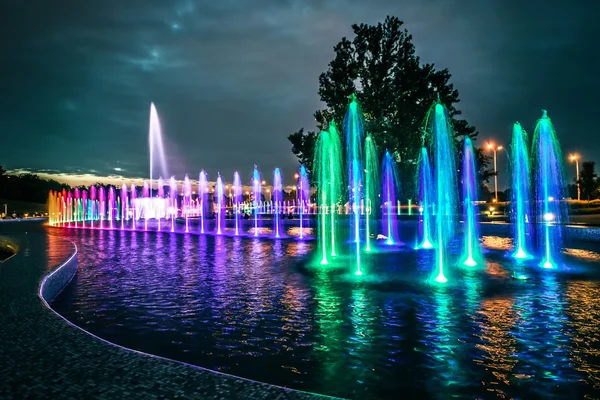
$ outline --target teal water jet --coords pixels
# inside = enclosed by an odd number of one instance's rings
[[[328,256],[336,257],[336,242],[337,238],[336,229],[336,206],[339,198],[342,185],[341,172],[341,144],[339,136],[335,123],[332,120],[327,130],[321,131],[318,137],[314,156],[315,176],[317,191],[317,202],[319,223],[318,228],[318,234],[321,259],[320,264],[325,265],[329,264]]]
[[[379,184],[379,167],[377,147],[374,139],[369,133],[366,137],[364,145],[365,163],[365,189],[364,193],[365,209],[365,240],[366,244],[365,248],[366,252],[371,250],[371,235],[373,222],[377,223],[377,210],[379,210],[378,192]]]
[[[475,158],[473,145],[470,137],[465,137],[463,151],[462,176],[462,191],[463,213],[463,237],[464,241],[462,261],[463,265],[473,267],[482,261],[479,238],[479,223],[476,216],[476,209],[475,202],[478,200],[477,195],[477,187]]]
[[[444,272],[448,257],[448,246],[455,233],[457,202],[457,186],[454,136],[446,109],[438,100],[431,107],[426,118],[426,125],[428,129],[428,137],[432,150],[434,166],[434,194],[433,198],[435,209],[435,232],[437,249],[436,254],[436,261],[437,267],[435,281],[439,283],[446,283],[447,279]]]
[[[356,269],[355,274],[362,275],[360,259],[360,234],[361,208],[360,204],[363,193],[363,175],[364,171],[363,158],[364,127],[362,114],[355,94],[350,96],[350,100],[343,124],[344,134],[346,145],[346,158],[348,177],[348,197],[352,215],[350,224],[351,239],[355,244]]]
[[[419,220],[419,226],[420,242],[417,248],[428,249],[433,248],[432,239],[432,214],[433,189],[432,174],[429,156],[426,147],[422,147],[420,154],[418,175],[419,199],[419,209],[421,216]]]
[[[530,233],[531,219],[530,200],[531,196],[530,181],[530,172],[528,144],[527,135],[525,131],[517,121],[513,127],[510,151],[511,177],[511,213],[515,251],[512,256],[517,259],[525,259],[530,258]]]
[[[533,148],[535,179],[535,199],[537,207],[536,218],[538,248],[543,251],[541,266],[548,269],[555,268],[563,247],[562,236],[562,225],[567,219],[566,203],[564,199],[564,177],[561,148],[556,137],[556,133],[547,112],[543,109],[543,114],[537,123],[534,131]]]
[[[397,211],[393,208],[398,206],[396,200],[398,196],[398,175],[395,161],[391,154],[386,150],[383,158],[382,167],[382,224],[384,234],[387,238],[385,242],[388,245],[396,244],[397,240]]]

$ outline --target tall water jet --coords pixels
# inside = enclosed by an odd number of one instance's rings
[[[317,210],[319,218],[318,234],[321,257],[321,265],[329,265],[328,256],[336,257],[336,242],[337,238],[336,229],[336,214],[335,210],[339,197],[342,185],[341,178],[341,144],[338,132],[334,121],[330,122],[328,130],[321,131],[318,137],[315,149],[314,160],[315,178],[317,189]]]
[[[304,222],[306,210],[306,205],[310,199],[310,185],[307,171],[303,163],[299,168],[298,189],[298,210],[300,223],[299,226],[299,238],[302,239],[304,238],[304,228],[305,222]]]
[[[446,109],[438,100],[431,107],[426,118],[426,125],[429,132],[428,139],[432,149],[434,165],[434,182],[435,232],[437,246],[436,257],[437,267],[435,281],[442,283],[447,282],[444,270],[448,254],[448,245],[455,232],[457,205],[457,193],[458,189],[456,175],[455,149],[452,131]]]
[[[379,161],[377,149],[375,141],[372,135],[368,134],[365,139],[364,147],[365,161],[365,188],[364,192],[365,212],[365,251],[371,251],[371,240],[372,224],[377,222],[377,210],[379,210],[378,192],[379,186]]]
[[[477,171],[475,165],[475,156],[472,142],[469,137],[465,137],[463,151],[462,176],[462,191],[463,213],[463,230],[464,246],[462,259],[462,263],[467,266],[475,266],[481,261],[481,257],[479,237],[479,224],[476,217],[475,202],[478,200],[477,195],[477,182],[476,177]]]
[[[183,188],[182,211],[184,213],[185,221],[185,233],[189,232],[189,215],[191,207],[192,193],[191,181],[186,174],[184,178]],[[159,223],[160,225],[160,218]]]
[[[121,194],[120,192],[121,198],[121,230],[124,230],[125,224],[125,220],[128,219],[128,203],[127,192],[128,194],[127,185],[123,182],[121,189]]]
[[[98,211],[100,218],[100,229],[104,228],[105,210],[105,199],[106,201],[105,188],[102,186],[100,186],[99,191],[99,211]],[[66,196],[62,197],[65,198]]]
[[[113,186],[109,186],[108,199],[108,213],[109,225],[110,229],[113,229],[114,212],[115,204],[115,191]]]
[[[418,248],[427,249],[433,248],[432,239],[432,215],[433,187],[431,166],[428,152],[426,147],[422,147],[420,154],[418,175],[419,193],[419,210],[421,214],[419,221],[419,232],[421,236]]]
[[[382,167],[382,187],[381,191],[382,197],[382,225],[384,234],[387,238],[385,242],[388,245],[394,245],[397,241],[396,233],[397,229],[397,212],[393,209],[396,205],[398,182],[398,175],[395,161],[391,154],[386,150],[383,158]]]
[[[142,193],[143,201],[142,205],[143,207],[144,229],[145,230],[147,230],[148,226],[149,214],[150,194],[150,190],[148,181],[144,181],[143,184],[143,189]]]
[[[567,219],[566,202],[562,201],[564,197],[564,178],[562,165],[562,154],[553,125],[545,109],[543,115],[538,121],[534,131],[533,146],[533,153],[535,180],[535,199],[537,207],[536,217],[537,233],[537,242],[539,247],[543,252],[541,267],[546,268],[555,268],[563,247],[562,236],[562,225]]]
[[[510,148],[511,178],[512,185],[511,196],[511,213],[515,251],[512,256],[517,259],[525,259],[530,257],[531,238],[531,213],[530,204],[531,194],[530,181],[531,177],[530,172],[528,144],[527,135],[525,131],[517,121],[513,127],[511,144]]]
[[[177,185],[175,178],[171,176],[170,181],[169,194],[170,198],[169,205],[169,211],[171,219],[171,232],[175,232],[175,220],[178,210],[178,201],[177,203],[178,198]]]
[[[132,209],[132,225],[131,229],[136,231],[137,211],[137,207],[136,200],[137,194],[135,185],[132,182],[131,187],[131,197],[130,202]]]
[[[262,196],[262,187],[261,176],[258,170],[256,164],[254,167],[252,182],[253,205],[254,217],[254,236],[258,238],[258,221]]]
[[[225,193],[222,179],[219,173],[218,174],[214,196],[215,197],[214,202],[216,206],[216,234],[220,235],[223,233],[225,225]]]
[[[150,111],[149,134],[150,175],[150,192],[152,189],[152,184],[154,164],[155,151],[158,152],[160,167],[160,171],[163,176],[167,177],[167,165],[163,143],[162,138],[162,131],[156,109],[154,103],[151,103]]]
[[[351,238],[355,243],[356,269],[355,275],[362,275],[360,260],[360,204],[362,197],[363,174],[364,170],[362,154],[364,138],[364,132],[362,114],[355,94],[350,96],[350,102],[344,120],[343,126],[346,143],[346,158],[348,177],[349,203],[351,207],[352,217],[350,225],[351,229]]]
[[[207,173],[203,170],[199,173],[198,188],[198,196],[200,212],[200,233],[205,234],[205,216],[207,215],[208,207],[208,186]]]
[[[283,203],[282,194],[283,193],[282,180],[280,169],[276,168],[273,175],[273,191],[272,191],[274,206],[274,234],[276,238],[280,238],[282,234],[282,223],[281,218],[282,210],[281,208]]]
[[[233,178],[233,190],[232,207],[233,213],[235,220],[235,235],[238,236],[240,231],[241,225],[241,220],[242,216],[240,212],[240,205],[242,201],[243,196],[242,192],[243,190],[240,176],[238,172],[236,171]]]

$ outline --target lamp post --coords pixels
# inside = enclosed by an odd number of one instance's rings
[[[494,159],[494,179],[495,193],[495,197],[494,202],[498,202],[497,178],[498,177],[497,170],[497,152],[498,150],[502,150],[504,148],[501,146],[497,146],[493,143],[491,142],[487,144],[488,150],[492,150],[493,151]]]
[[[573,162],[575,162],[576,168],[576,175],[577,193],[577,200],[580,200],[580,192],[579,173],[579,155],[575,154],[571,154],[570,156],[570,160]]]

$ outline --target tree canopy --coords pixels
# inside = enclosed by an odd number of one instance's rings
[[[344,37],[334,48],[335,57],[329,64],[327,70],[319,76],[319,96],[328,109],[318,111],[313,115],[318,123],[317,131],[305,132],[303,128],[288,137],[292,145],[292,151],[305,166],[312,173],[312,156],[318,131],[325,127],[328,121],[335,119],[338,123],[342,121],[351,95],[355,93],[363,111],[365,131],[373,135],[379,147],[400,155],[399,171],[406,197],[411,197],[415,191],[411,186],[422,141],[424,119],[429,108],[438,98],[448,108],[457,141],[457,150],[461,149],[462,138],[468,136],[474,139],[477,135],[476,129],[464,120],[455,118],[462,113],[454,106],[459,102],[459,93],[450,82],[451,75],[447,69],[436,70],[433,64],[423,64],[416,54],[411,35],[403,27],[403,22],[396,17],[388,16],[383,23],[352,25],[355,37],[351,40]],[[487,166],[487,158],[480,149],[477,154],[480,167]],[[485,181],[490,177],[488,172],[480,175]]]
[[[50,190],[59,191],[72,189],[69,185],[60,183],[51,179],[44,179],[35,174],[28,173],[15,175],[7,174],[0,164],[0,198],[8,200],[14,200],[45,204]]]

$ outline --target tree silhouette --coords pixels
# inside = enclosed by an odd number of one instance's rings
[[[475,139],[477,135],[476,129],[463,119],[456,118],[462,113],[454,106],[460,101],[458,92],[449,81],[451,76],[447,69],[436,70],[433,64],[423,64],[415,53],[412,37],[407,30],[402,29],[403,23],[399,18],[388,16],[383,23],[375,25],[361,24],[352,26],[355,35],[352,41],[344,37],[334,48],[335,58],[329,63],[328,68],[319,78],[319,95],[328,108],[316,112],[315,117],[320,129],[333,118],[340,124],[347,109],[349,95],[356,93],[364,114],[365,130],[373,135],[380,149],[387,149],[400,155],[399,171],[405,197],[414,198],[413,184],[419,152],[422,142],[424,117],[432,104],[438,97],[447,108],[451,117],[459,153],[465,136]],[[301,129],[288,137],[292,145],[292,151],[312,173],[312,158],[317,132]],[[489,158],[479,148],[476,152],[482,181],[488,181],[490,174],[486,168]]]

